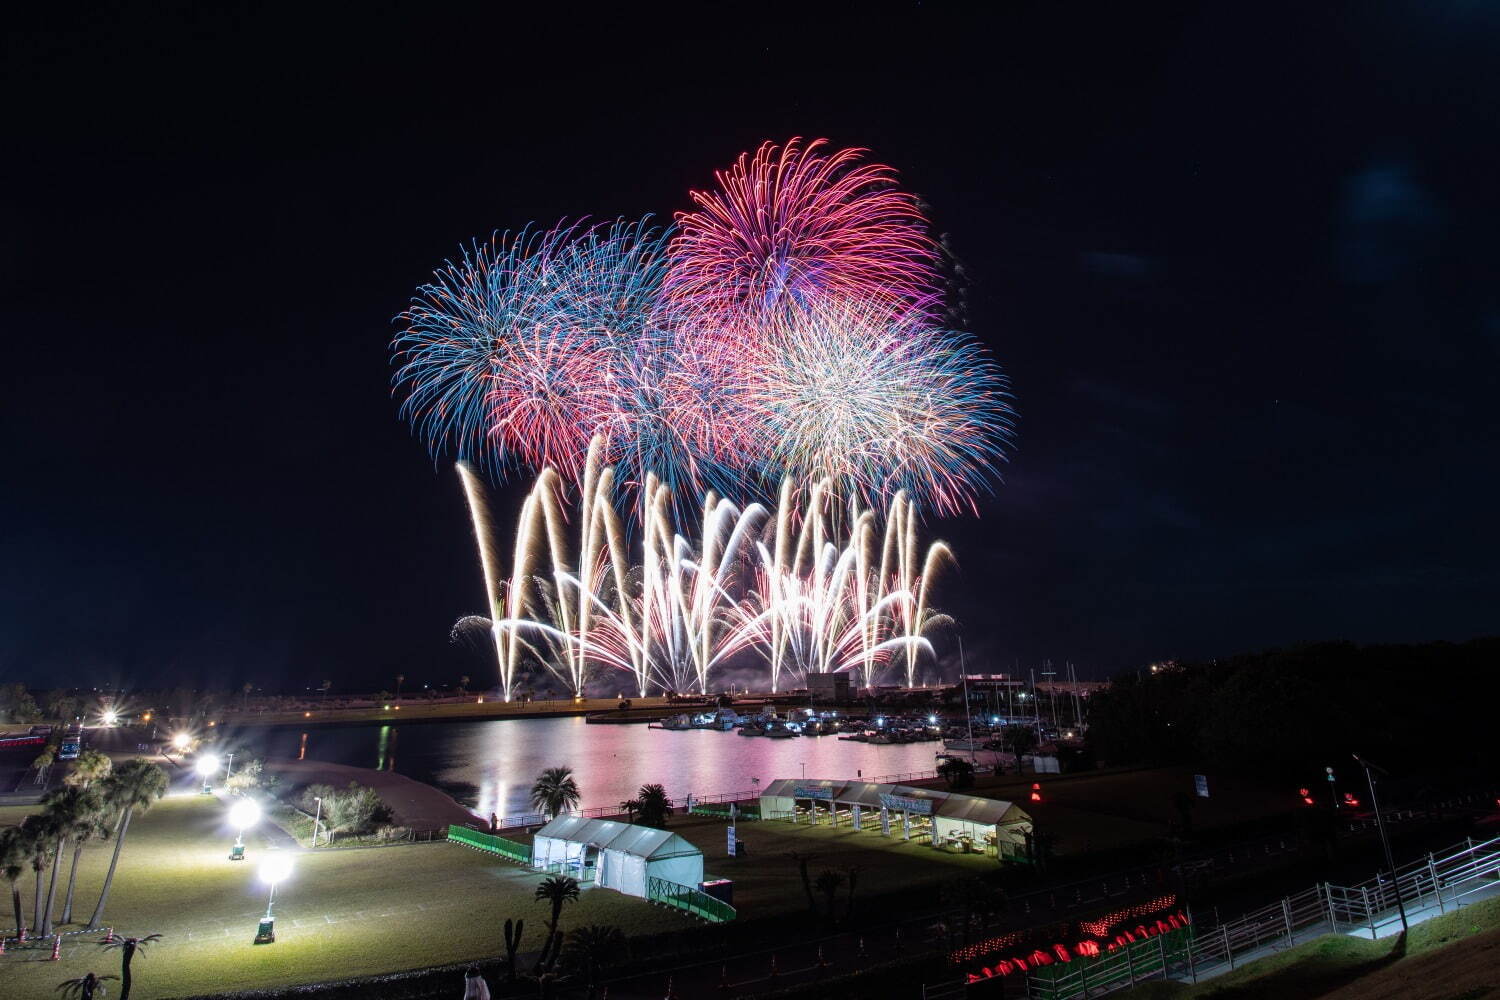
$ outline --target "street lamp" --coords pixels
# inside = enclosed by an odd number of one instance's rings
[[[262,863],[259,874],[261,880],[269,885],[268,907],[265,916],[261,918],[254,944],[271,943],[275,942],[273,909],[276,885],[288,878],[292,870],[292,862],[290,856],[283,854],[270,854]]]
[[[1408,922],[1392,852],[1386,829],[1376,795],[1373,770],[1380,770],[1383,775],[1389,773],[1356,753],[1351,755],[1364,768],[1370,793],[1371,807],[1375,812],[1378,828],[1392,881],[1402,928],[1404,935],[1408,930]]]
[[[101,720],[105,727],[112,727],[118,722],[118,716],[116,711],[112,709],[107,709],[102,713]]]
[[[316,849],[318,836],[322,801],[321,797],[315,797],[316,807],[314,826],[312,833],[312,846]]]
[[[211,754],[200,756],[195,764],[195,772],[203,778],[202,794],[211,794],[210,779],[218,771],[220,763],[218,758]]]
[[[246,798],[237,802],[229,811],[229,821],[237,830],[237,837],[230,854],[229,859],[233,861],[244,859],[244,851],[243,832],[245,828],[255,825],[261,819],[261,809],[254,800]]]
[[[172,737],[171,746],[179,752],[185,752],[191,744],[192,739],[190,734],[186,732],[179,732]]]

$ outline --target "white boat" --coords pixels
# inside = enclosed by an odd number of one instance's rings
[[[943,746],[945,750],[979,750],[984,748],[985,741],[977,738],[958,738],[956,739],[943,739]]]

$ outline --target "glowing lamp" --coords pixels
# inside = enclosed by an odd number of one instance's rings
[[[182,751],[186,750],[191,745],[191,738],[190,734],[184,732],[175,734],[172,738],[171,744],[175,750]]]
[[[211,754],[199,757],[194,766],[197,774],[206,778],[210,776],[216,772],[220,766],[220,762],[218,758]]]
[[[250,799],[241,799],[231,809],[229,813],[229,820],[231,825],[240,830],[254,825],[261,819],[261,810],[257,803]]]
[[[118,716],[116,712],[112,710],[105,710],[102,714],[102,721],[105,726],[114,726],[118,720]]]

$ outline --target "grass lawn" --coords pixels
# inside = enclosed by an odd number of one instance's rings
[[[1197,985],[1156,982],[1121,995],[1128,1000],[1156,1000],[1160,998],[1212,998],[1218,1000],[1309,1000],[1326,997],[1330,1000],[1371,1000],[1378,997],[1458,997],[1486,995],[1472,989],[1494,986],[1500,962],[1500,898],[1490,898],[1455,912],[1433,918],[1413,927],[1400,953],[1395,937],[1375,941],[1351,935],[1327,935],[1284,952],[1270,955]]]
[[[131,824],[105,919],[119,933],[139,936],[159,931],[166,937],[135,959],[135,997],[141,1000],[324,980],[430,966],[503,953],[501,926],[506,916],[526,918],[525,950],[539,948],[547,908],[531,896],[541,877],[492,856],[448,843],[298,853],[293,876],[277,890],[277,943],[256,947],[251,942],[266,902],[266,889],[256,878],[261,842],[248,832],[249,862],[233,864],[226,859],[234,832],[223,827],[224,806],[193,794],[167,797]],[[56,984],[90,971],[118,973],[118,952],[105,952],[94,934],[64,938],[61,962],[49,962],[50,950],[12,950],[0,959],[0,996],[13,1000],[55,996]],[[607,890],[589,889],[564,911],[563,930],[591,923],[619,925],[627,934],[650,933],[689,925],[686,917]],[[76,908],[86,921],[102,884],[111,844],[89,847],[80,870]],[[2,809],[0,823],[16,823],[29,809]],[[29,913],[32,884],[23,882],[23,897]],[[0,923],[10,925],[8,899]]]
[[[785,856],[789,852],[817,855],[808,868],[813,879],[824,869],[860,865],[857,895],[929,885],[1000,869],[996,859],[973,854],[961,855],[881,836],[872,819],[867,819],[865,831],[857,833],[848,827],[795,825],[785,821],[739,822],[738,838],[746,844],[747,856],[730,858],[727,851],[727,820],[700,816],[672,816],[669,828],[702,850],[707,876],[734,880],[734,903],[742,918],[753,919],[808,908],[797,864]]]

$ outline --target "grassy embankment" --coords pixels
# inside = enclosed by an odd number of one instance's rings
[[[276,891],[277,943],[258,947],[251,942],[266,902],[266,887],[257,880],[258,859],[264,855],[259,837],[247,832],[250,861],[234,864],[226,859],[234,833],[223,825],[223,805],[193,794],[166,798],[132,823],[105,919],[120,934],[165,936],[135,960],[136,996],[140,1000],[335,979],[463,961],[503,952],[500,927],[508,916],[526,918],[524,950],[539,948],[548,908],[532,898],[540,876],[487,855],[447,843],[298,853],[294,875]],[[0,994],[11,1000],[54,996],[57,983],[89,972],[118,972],[119,954],[99,947],[97,933],[63,938],[62,961],[50,962],[50,949],[12,949],[0,959]],[[650,933],[689,925],[684,917],[608,890],[590,890],[564,911],[563,930],[592,923],[618,926],[630,933]],[[89,847],[80,871],[77,908],[87,920],[101,886],[111,846]],[[27,809],[0,809],[0,824],[16,823]],[[29,876],[22,887],[29,915],[31,894]]]
[[[1218,1000],[1370,1000],[1397,996],[1405,1000],[1477,998],[1495,992],[1500,975],[1500,898],[1492,898],[1416,925],[1403,943],[1395,937],[1375,941],[1351,935],[1327,935],[1286,951],[1253,961],[1234,971],[1199,984],[1151,983],[1122,994],[1123,1000],[1185,1000],[1203,998]]]

